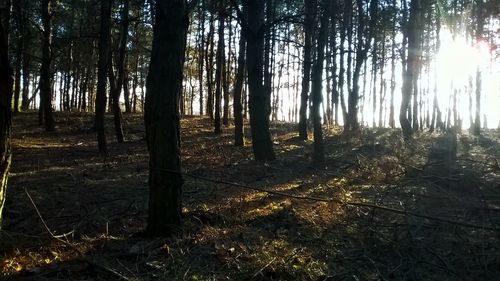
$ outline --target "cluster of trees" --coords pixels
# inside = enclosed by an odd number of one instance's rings
[[[234,144],[244,146],[243,123],[248,115],[255,160],[267,161],[275,159],[269,121],[282,118],[298,122],[299,138],[308,139],[308,127],[312,128],[314,139],[314,161],[323,161],[323,124],[343,125],[346,131],[358,131],[365,117],[364,112],[371,111],[372,125],[396,127],[397,109],[395,97],[400,95],[399,120],[404,136],[408,139],[416,130],[458,127],[462,118],[455,107],[450,108],[444,118],[438,103],[437,79],[431,80],[432,59],[440,49],[440,32],[443,25],[454,34],[468,37],[470,41],[483,40],[493,43],[494,22],[498,7],[493,0],[342,0],[310,0],[298,1],[270,0],[107,0],[67,0],[15,1],[1,0],[0,113],[0,197],[2,205],[10,160],[10,107],[15,111],[38,108],[41,125],[49,132],[56,129],[52,110],[71,111],[94,111],[99,152],[107,153],[104,116],[107,109],[113,113],[116,140],[123,143],[122,112],[144,111],[147,141],[150,155],[150,208],[148,232],[153,235],[165,234],[180,223],[180,200],[182,180],[180,172],[180,115],[185,114],[208,115],[213,121],[215,134],[221,134],[223,125],[228,125],[230,116],[234,116]],[[479,68],[469,87],[471,123],[475,133],[479,134],[481,114],[481,72]]]

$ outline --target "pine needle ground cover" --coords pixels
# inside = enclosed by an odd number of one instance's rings
[[[147,151],[141,115],[124,115],[125,144],[110,142],[108,155],[104,157],[96,152],[95,133],[91,130],[93,117],[86,114],[55,114],[60,128],[55,132],[47,133],[37,126],[36,113],[21,113],[14,118],[13,164],[5,211],[5,219],[0,241],[0,278],[6,280],[436,280],[495,280],[500,274],[499,234],[500,230],[500,133],[492,129],[479,138],[466,133],[454,135],[421,133],[410,143],[403,142],[400,130],[363,128],[359,134],[344,134],[336,127],[325,128],[325,164],[312,165],[312,141],[299,141],[293,124],[272,123],[272,131],[277,161],[258,163],[252,160],[251,144],[239,149],[232,145],[232,126],[224,127],[222,136],[213,135],[210,119],[186,116],[182,121],[182,153],[184,177],[183,196],[183,225],[176,237],[161,239],[146,239],[143,235],[147,217],[148,179]],[[107,127],[112,128],[112,116],[106,116]]]

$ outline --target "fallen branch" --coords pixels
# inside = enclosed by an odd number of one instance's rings
[[[397,214],[422,218],[434,221],[456,225],[469,228],[486,230],[500,232],[500,229],[494,227],[484,226],[441,218],[432,216],[394,208],[359,202],[354,202],[344,201],[337,199],[295,195],[277,191],[270,190],[263,188],[250,186],[232,182],[221,180],[217,180],[184,172],[177,171],[169,169],[156,169],[162,171],[179,174],[196,179],[203,180],[209,182],[228,185],[256,191],[263,192],[273,195],[303,200],[307,200],[319,202],[336,203],[345,206],[363,207],[376,209]]]
[[[69,242],[64,240],[60,238],[62,236],[56,236],[53,232],[49,227],[40,212],[38,208],[33,199],[25,187],[24,190],[40,220],[52,239],[54,239],[59,242],[60,242],[69,247],[78,254],[83,261],[91,265],[101,269],[117,277],[122,280],[129,281],[136,279],[131,279],[117,271],[111,268],[104,265],[100,262],[98,262],[88,257],[86,257],[84,252],[83,252],[74,245]]]
[[[264,270],[268,267],[275,261],[277,257],[275,257],[264,266],[259,270],[252,276],[251,280],[255,278],[260,274],[264,277],[266,277],[262,274],[263,270]]]
[[[67,237],[64,235],[60,235],[56,236],[51,230],[48,226],[46,222],[40,212],[37,206],[29,193],[25,187],[24,190],[31,203],[33,207],[44,227],[51,237],[52,238],[68,246],[74,250],[79,254],[83,255],[83,253],[77,247],[72,244],[60,238],[63,237]]]

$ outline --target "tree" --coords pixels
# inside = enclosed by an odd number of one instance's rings
[[[322,92],[323,87],[322,86],[323,82],[322,78],[323,72],[323,66],[325,58],[325,51],[329,21],[329,16],[330,0],[323,1],[324,10],[321,19],[317,42],[316,60],[313,67],[312,74],[312,89],[311,93],[312,97],[312,115],[314,134],[314,148],[313,159],[318,162],[324,162],[324,150],[322,128],[321,115],[320,110],[323,99]]]
[[[122,125],[122,114],[119,103],[121,92],[125,82],[126,72],[125,66],[126,62],[126,47],[128,39],[129,15],[129,4],[130,0],[124,0],[121,15],[121,20],[122,22],[120,35],[118,56],[116,64],[117,71],[115,76],[112,64],[113,66],[113,61],[111,49],[109,50],[110,54],[109,61],[109,75],[111,94],[113,101],[113,108],[115,132],[118,143],[124,143],[124,137]],[[125,92],[126,112],[131,113],[129,97],[126,91]]]
[[[0,230],[2,225],[2,216],[6,195],[6,190],[11,163],[11,134],[12,128],[11,113],[12,97],[13,93],[14,73],[9,61],[9,54],[8,41],[9,31],[10,9],[11,4],[9,0],[0,0]]]
[[[270,92],[265,91],[263,83],[264,59],[264,46],[265,24],[264,16],[265,12],[265,0],[247,0],[243,2],[247,7],[248,12],[247,49],[246,57],[247,63],[249,98],[249,103],[250,123],[252,138],[252,144],[255,160],[260,161],[270,161],[275,159],[269,126],[269,116],[271,112],[270,97]]]
[[[54,131],[55,127],[53,115],[52,100],[52,89],[53,79],[52,62],[53,58],[52,47],[52,25],[53,21],[52,12],[52,0],[42,0],[42,19],[43,29],[42,52],[42,62],[40,72],[40,80],[39,84],[41,101],[41,105],[43,108],[43,119],[46,131]]]
[[[188,25],[188,11],[184,0],[156,0],[155,19],[153,35],[153,43],[147,83],[145,114],[146,135],[149,154],[149,185],[150,191],[147,233],[151,236],[161,236],[173,234],[181,224],[181,197],[183,180],[181,175],[180,136],[180,121],[179,104],[182,88],[183,73]]]
[[[13,9],[15,13],[16,31],[16,35],[15,60],[15,75],[14,98],[14,108],[13,106],[14,113],[19,113],[19,100],[21,92],[21,78],[22,60],[22,56],[24,47],[24,43],[23,34],[24,30],[23,26],[24,22],[22,15],[22,1],[17,0],[13,4]]]
[[[107,146],[104,121],[106,106],[106,101],[107,75],[109,59],[110,32],[112,0],[105,0],[101,2],[101,15],[100,32],[98,50],[99,54],[98,63],[98,71],[97,76],[98,76],[96,97],[95,104],[95,128],[97,132],[98,150],[102,153],[107,153]]]
[[[246,63],[245,59],[246,49],[246,36],[244,33],[244,28],[241,28],[240,36],[239,40],[238,61],[235,86],[233,96],[234,98],[233,102],[234,106],[234,125],[235,131],[234,135],[235,139],[235,146],[244,146],[244,129],[243,118],[242,109],[243,111],[242,102],[242,93],[245,76],[245,71]],[[247,13],[246,9],[247,5],[243,5],[243,12],[244,20],[246,23],[247,17]]]
[[[315,15],[315,0],[304,0],[305,10],[304,33],[304,45],[303,52],[304,56],[303,61],[303,75],[302,80],[301,99],[299,113],[299,123],[298,127],[299,133],[299,138],[305,141],[308,137],[307,128],[307,111],[309,95],[311,70],[312,61],[312,50],[313,44],[312,35],[314,27]]]
[[[214,50],[215,18],[214,13],[212,13],[210,19],[209,31],[207,40],[207,44],[205,52],[206,76],[207,92],[206,113],[212,120],[214,117],[214,103],[213,80],[213,64]],[[210,4],[208,5],[210,8],[213,6],[211,1],[209,1]]]
[[[421,39],[423,27],[422,26],[422,11],[425,0],[412,0],[410,6],[410,14],[407,33],[408,39],[408,49],[405,74],[403,78],[402,99],[399,118],[404,137],[409,138],[413,133],[412,125],[409,120],[410,114],[409,110],[410,108],[410,101],[418,79],[421,52]]]
[[[476,104],[475,113],[474,124],[472,124],[472,130],[475,135],[480,135],[481,123],[481,103],[482,81],[482,76],[481,71],[479,65],[476,70],[476,83],[475,100]],[[483,35],[484,23],[484,5],[483,0],[478,0],[476,6],[476,16],[477,20],[476,29],[476,37],[480,41]]]
[[[395,74],[396,72],[396,36],[397,4],[397,0],[392,0],[391,4],[392,12],[392,21],[393,23],[391,27],[391,38],[392,36],[391,45],[391,69],[390,90],[390,94],[389,115],[389,126],[394,129],[395,125],[395,117],[394,98],[396,86]]]
[[[218,5],[218,15],[219,19],[218,32],[218,36],[216,58],[216,66],[215,81],[216,85],[215,94],[215,107],[214,130],[214,134],[221,134],[221,102],[223,87],[223,75],[227,75],[224,73],[225,55],[225,44],[224,40],[225,18],[225,7],[221,1]]]
[[[378,0],[370,0],[370,21],[369,26],[367,26],[366,19],[366,14],[363,7],[363,0],[357,0],[356,3],[358,14],[358,23],[357,38],[356,57],[354,71],[352,77],[352,88],[349,93],[348,98],[348,106],[347,119],[345,123],[345,127],[347,131],[355,131],[359,129],[358,114],[359,92],[360,92],[359,81],[361,69],[367,58],[367,55],[370,48],[371,42],[376,25]]]
[[[199,22],[198,31],[199,35],[198,58],[198,70],[199,92],[199,111],[200,115],[203,115],[204,109],[203,96],[204,82],[203,78],[204,62],[205,53],[204,50],[205,42],[204,44],[205,38],[205,12],[204,10],[205,2],[206,1],[202,0],[199,6],[199,19],[198,17]]]

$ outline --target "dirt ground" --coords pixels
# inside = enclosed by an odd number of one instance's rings
[[[118,144],[113,137],[111,116],[107,116],[109,156],[98,155],[90,114],[57,114],[58,131],[46,134],[37,124],[37,114],[25,113],[15,116],[13,164],[5,209],[4,227],[0,234],[0,279],[9,280],[394,280],[498,280],[500,273],[500,132],[492,130],[477,138],[466,133],[445,135],[421,133],[408,143],[402,142],[400,131],[387,129],[363,129],[359,135],[344,135],[339,128],[327,128],[326,133],[326,162],[322,165],[311,163],[312,141],[299,141],[293,124],[274,123],[272,130],[278,160],[266,164],[252,161],[251,144],[242,149],[232,146],[232,127],[225,128],[221,137],[212,133],[210,119],[189,116],[182,120],[183,136],[183,170],[187,173],[183,189],[184,225],[178,236],[164,239],[145,239],[142,234],[146,224],[148,188],[148,160],[141,115],[124,115],[126,143]],[[249,187],[285,193],[294,197],[253,190]]]

